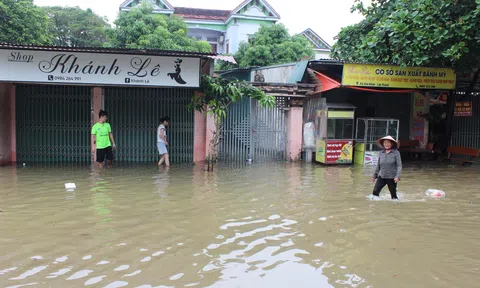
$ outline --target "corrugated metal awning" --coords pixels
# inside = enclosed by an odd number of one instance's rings
[[[125,54],[146,55],[157,56],[164,56],[202,58],[210,58],[214,59],[218,55],[215,53],[209,53],[191,52],[183,51],[165,50],[143,49],[112,48],[92,47],[76,47],[54,46],[23,45],[19,44],[5,43],[0,43],[0,49],[11,49],[30,50],[47,51],[66,52],[89,53]],[[232,58],[234,57],[228,56]]]

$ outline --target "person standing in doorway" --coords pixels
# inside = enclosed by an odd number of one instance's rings
[[[391,194],[391,199],[398,199],[397,194],[397,184],[400,180],[401,175],[402,171],[402,162],[400,152],[396,149],[398,149],[398,142],[394,138],[390,136],[386,136],[378,140],[378,144],[383,150],[380,152],[376,169],[372,178],[372,182],[376,182],[373,192],[373,196],[378,196],[383,188],[387,185]]]
[[[104,168],[105,159],[107,159],[109,168],[111,167],[113,162],[114,155],[113,154],[113,150],[116,150],[116,147],[110,124],[106,122],[108,116],[106,111],[101,110],[99,113],[99,121],[92,127],[91,136],[91,140],[92,154],[95,154],[96,150],[96,162],[100,168]]]
[[[167,167],[169,167],[170,166],[169,157],[167,148],[168,144],[167,138],[166,127],[168,127],[170,122],[170,118],[169,117],[165,117],[160,120],[161,124],[158,126],[157,131],[157,147],[160,157],[160,159],[157,166],[161,166],[164,162]]]

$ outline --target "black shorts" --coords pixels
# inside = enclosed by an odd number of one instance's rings
[[[114,159],[113,151],[111,146],[106,148],[96,150],[96,162],[101,163],[102,163],[106,160],[104,159],[110,160],[110,161]]]

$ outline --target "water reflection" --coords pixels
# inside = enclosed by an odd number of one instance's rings
[[[159,173],[153,176],[152,178],[154,183],[156,187],[156,189],[155,193],[159,195],[162,198],[168,198],[167,187],[168,189],[169,183],[169,173],[168,175],[169,168],[165,168],[161,167],[160,169],[159,167]]]
[[[479,274],[478,233],[480,216],[479,171],[477,167],[430,166],[405,166],[404,178],[399,187],[401,202],[391,202],[387,194],[379,201],[371,201],[367,197],[371,192],[370,171],[355,167],[326,167],[311,165],[267,164],[218,167],[215,174],[203,172],[201,167],[174,167],[169,170],[148,166],[121,166],[98,172],[87,167],[33,166],[18,168],[0,168],[0,228],[0,287],[7,287],[165,287],[473,287]],[[429,187],[447,191],[445,199],[430,199],[423,193]],[[77,183],[75,192],[65,192],[64,183]]]

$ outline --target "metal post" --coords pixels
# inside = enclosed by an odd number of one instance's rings
[[[251,118],[250,125],[250,149],[249,153],[248,158],[254,161],[256,156],[255,153],[255,143],[257,124],[257,105],[256,101],[250,98],[249,97],[250,114]]]

